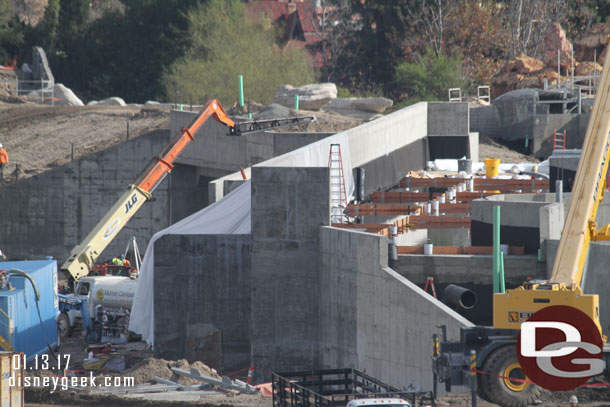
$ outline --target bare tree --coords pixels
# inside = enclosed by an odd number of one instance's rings
[[[567,15],[568,9],[568,5],[566,0],[513,0],[508,2],[504,14],[504,18],[508,25],[507,30],[509,58],[513,58],[519,54],[524,53],[532,57],[539,57],[544,38],[550,26],[555,22],[562,19]]]
[[[423,40],[428,43],[437,55],[442,54],[445,43],[446,25],[448,20],[455,8],[456,0],[418,0],[413,6],[405,5],[405,8],[415,24],[423,30]]]
[[[358,20],[353,18],[353,10],[349,3],[341,0],[320,0],[319,4],[318,12],[312,15],[312,24],[315,29],[315,34],[319,40],[316,43],[318,49],[314,52],[318,52],[321,58],[321,73],[323,81],[334,81],[344,76],[346,66],[337,64],[337,60],[344,59],[351,54],[355,54],[355,50],[348,46],[349,40],[353,33],[361,28],[361,24]]]

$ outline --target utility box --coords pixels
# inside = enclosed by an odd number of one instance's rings
[[[9,283],[11,287],[0,288],[0,336],[11,343],[14,352],[21,352],[25,354],[26,360],[30,361],[38,355],[49,352],[49,346],[55,350],[59,345],[57,325],[57,317],[59,313],[59,304],[57,286],[57,264],[55,260],[0,262],[0,270],[10,270],[15,269],[23,271],[33,278],[40,294],[40,299],[37,304],[35,292],[31,283],[27,278],[13,275],[9,277]]]

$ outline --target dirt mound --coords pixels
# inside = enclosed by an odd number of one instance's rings
[[[134,366],[124,371],[122,375],[134,378],[136,384],[146,383],[154,381],[154,377],[158,377],[177,382],[184,385],[190,385],[201,384],[201,381],[177,375],[171,369],[172,367],[188,371],[192,369],[197,369],[201,375],[212,377],[220,378],[216,371],[212,369],[200,361],[196,361],[191,364],[185,359],[174,361],[168,361],[163,359],[151,358],[145,358]]]
[[[486,158],[495,158],[500,159],[502,163],[514,163],[529,162],[536,163],[540,161],[536,157],[519,152],[518,146],[514,145],[506,145],[496,140],[483,136],[479,136],[479,160],[482,161]]]
[[[129,138],[134,138],[156,129],[169,127],[169,108],[103,106],[80,107],[70,106],[45,106],[33,104],[0,104],[0,141],[8,151],[10,162],[4,172],[5,176],[13,174],[9,181],[34,175],[70,161],[72,156],[76,159],[115,145]]]

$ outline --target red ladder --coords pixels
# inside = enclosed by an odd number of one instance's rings
[[[431,287],[432,295],[435,297],[433,298],[437,298],[437,296],[434,283],[434,278],[432,277],[427,277],[427,278],[424,290],[426,292],[428,292],[428,287]]]
[[[332,223],[342,223],[348,221],[348,217],[344,213],[347,203],[347,197],[342,160],[341,148],[340,144],[330,144],[329,161],[330,189],[331,222]]]
[[[566,132],[564,129],[563,133],[557,133],[557,130],[555,130],[553,136],[553,152],[557,149],[566,149]]]

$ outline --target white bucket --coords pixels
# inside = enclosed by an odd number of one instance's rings
[[[425,244],[424,245],[424,255],[432,255],[433,253],[433,244],[431,243],[427,243]]]

